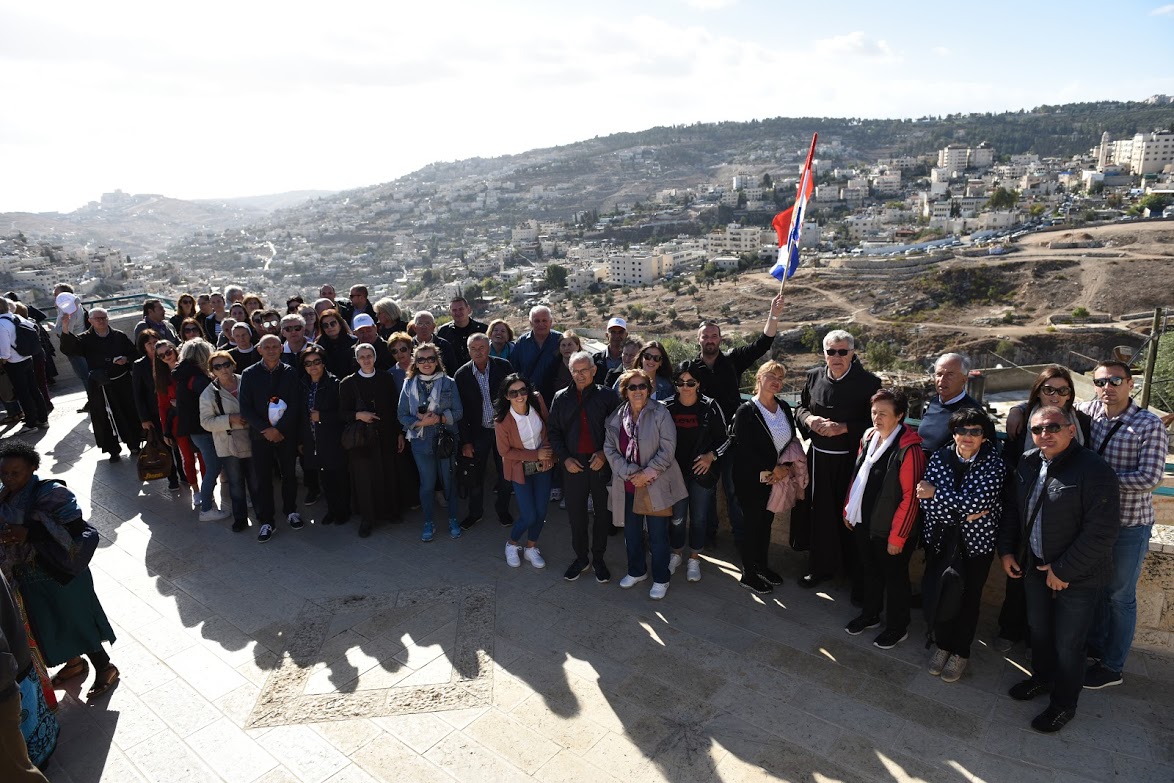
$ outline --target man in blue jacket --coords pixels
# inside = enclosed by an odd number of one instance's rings
[[[239,400],[242,414],[249,423],[255,488],[254,506],[260,527],[258,541],[267,542],[274,532],[274,517],[273,480],[275,466],[281,475],[283,512],[292,529],[302,528],[303,523],[297,509],[296,440],[299,424],[301,397],[298,371],[281,362],[282,345],[278,337],[270,334],[261,338],[258,347],[262,360],[245,370],[241,379]],[[277,412],[282,402],[286,408],[279,418]]]

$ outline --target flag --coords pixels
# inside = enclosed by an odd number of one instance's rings
[[[814,191],[814,183],[811,168],[818,135],[813,133],[811,145],[802,171],[794,205],[775,216],[772,225],[778,235],[779,251],[777,261],[770,271],[771,275],[781,281],[792,278],[799,264],[799,246],[802,227],[806,214],[808,201]]]

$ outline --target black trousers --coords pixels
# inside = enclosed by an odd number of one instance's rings
[[[770,493],[755,493],[742,499],[743,537],[739,545],[743,566],[743,572],[747,574],[757,574],[762,569],[768,567],[768,557],[772,525],[775,514],[765,508]]]
[[[33,424],[47,421],[48,412],[47,401],[42,395],[40,387],[37,382],[34,370],[34,359],[30,358],[17,362],[9,362],[5,364],[5,370],[12,384],[14,393],[21,406],[27,424]]]
[[[911,590],[909,578],[909,564],[914,545],[912,540],[908,540],[900,553],[893,555],[887,554],[887,538],[872,537],[865,524],[859,524],[851,531],[856,542],[859,561],[853,592],[863,600],[862,614],[869,617],[878,617],[884,609],[886,629],[903,631],[907,629],[910,621],[910,608]]]
[[[999,629],[998,636],[1016,642],[1028,638],[1027,609],[1023,578],[1012,580],[1009,576],[1006,580],[1005,597],[998,618]]]
[[[963,562],[963,589],[962,604],[956,617],[949,621],[936,623],[933,631],[937,647],[964,658],[969,658],[978,620],[983,588],[989,574],[994,552],[965,558]]]
[[[607,484],[609,479],[609,472],[606,467],[599,471],[591,470],[589,466],[591,454],[572,454],[585,468],[581,473],[572,473],[564,470],[563,488],[572,535],[572,546],[579,561],[585,563],[590,559],[602,561],[613,520],[608,504]],[[589,549],[588,527],[589,517],[587,506],[588,495],[592,496],[594,508],[594,522],[591,527],[591,540]]]
[[[496,446],[495,430],[491,428],[478,427],[473,440],[474,454],[472,462],[468,500],[468,516],[475,519],[484,516],[484,483],[486,470],[491,457],[495,465],[497,474],[495,509],[499,521],[509,516],[509,506],[512,487],[509,481],[504,478],[502,460]]]
[[[346,522],[351,515],[350,478],[345,468],[341,466],[334,468],[324,468],[320,469],[321,488],[326,501],[328,513],[332,514],[336,523]]]
[[[1052,684],[1051,705],[1060,709],[1075,709],[1082,690],[1086,665],[1086,642],[1101,596],[1101,589],[1094,587],[1071,587],[1056,592],[1046,586],[1046,573],[1036,569],[1038,562],[1033,556],[1029,556],[1023,579],[1031,634],[1033,677]]]
[[[811,465],[811,485],[809,573],[819,576],[833,576],[842,569],[850,578],[857,569],[858,549],[843,522],[844,508],[852,478],[855,459],[852,454],[830,454],[812,449],[810,453]]]
[[[286,516],[297,511],[296,445],[292,437],[276,443],[255,436],[252,440],[252,464],[256,493],[254,497],[254,510],[260,524],[273,524],[275,509],[273,489],[275,470],[280,471],[280,478],[283,515]]]

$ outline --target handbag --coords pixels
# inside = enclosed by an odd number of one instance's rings
[[[668,517],[672,516],[672,506],[661,509],[654,508],[650,499],[650,495],[647,487],[637,487],[635,491],[633,506],[633,513],[640,515],[659,517]]]
[[[447,459],[451,457],[456,450],[456,439],[452,432],[441,425],[437,432],[434,445],[434,454],[439,459]]]
[[[365,422],[356,418],[344,426],[340,439],[343,449],[349,451],[359,449],[366,449],[376,444],[379,436],[377,424]],[[358,410],[374,412],[374,404],[363,399],[356,388],[356,397],[361,406]]]
[[[173,468],[172,451],[164,445],[155,430],[150,428],[147,441],[137,459],[137,468],[140,481],[145,482],[169,477]]]
[[[97,548],[100,536],[98,530],[80,517],[66,526],[73,539],[73,545],[67,550],[51,537],[40,522],[32,517],[35,500],[42,486],[55,482],[65,486],[65,482],[59,479],[39,480],[32,491],[32,499],[25,513],[25,526],[30,532],[30,539],[36,554],[37,564],[59,584],[66,585],[86,570]]]

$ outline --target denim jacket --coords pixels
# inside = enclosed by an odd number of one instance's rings
[[[438,402],[438,406],[435,412],[441,415],[443,423],[418,429],[413,427],[417,420],[417,407],[422,396],[418,388],[418,377],[409,378],[404,384],[400,394],[397,415],[413,448],[427,452],[432,450],[435,439],[436,427],[441,426],[456,435],[458,431],[457,424],[463,416],[463,409],[455,382],[448,375],[439,375],[436,380],[434,389]]]

